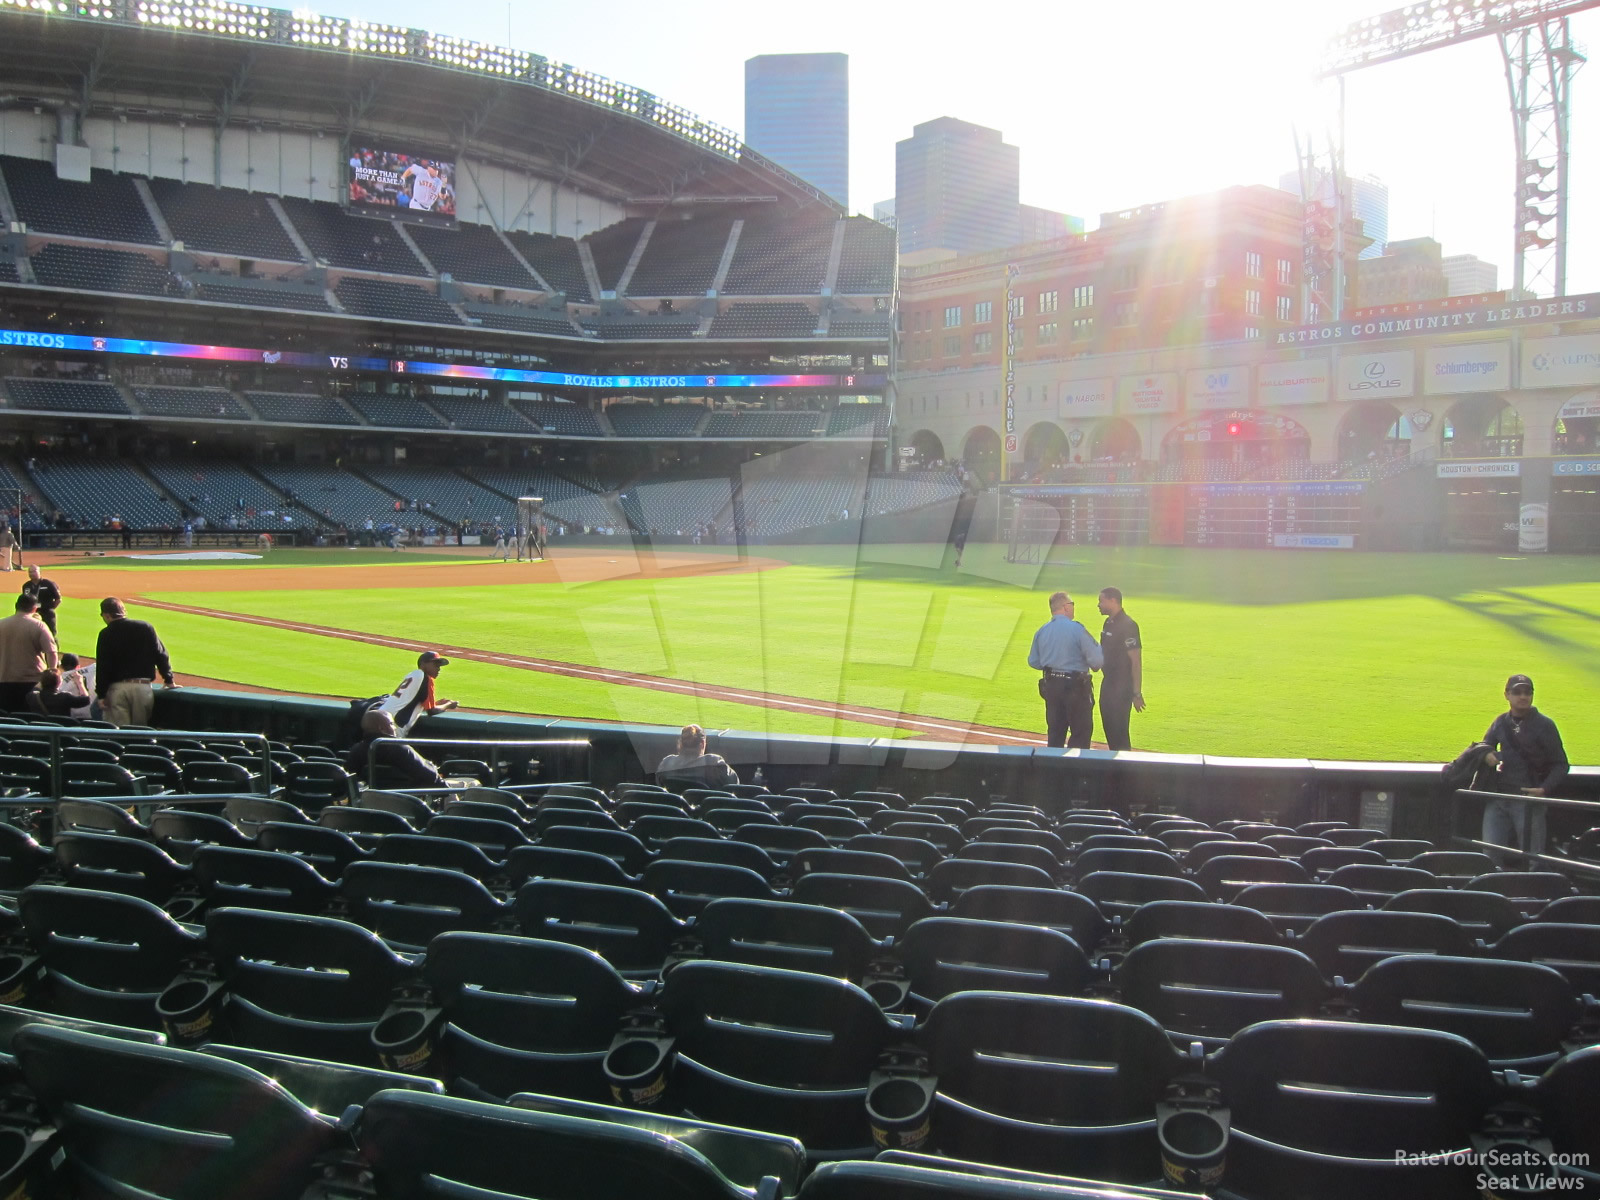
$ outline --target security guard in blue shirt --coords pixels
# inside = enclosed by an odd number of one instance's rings
[[[1052,619],[1035,632],[1028,660],[1029,666],[1042,672],[1038,690],[1046,705],[1047,745],[1053,747],[1089,748],[1092,739],[1094,700],[1091,672],[1102,668],[1104,659],[1100,645],[1084,626],[1073,619],[1074,603],[1066,592],[1056,592],[1048,599]]]

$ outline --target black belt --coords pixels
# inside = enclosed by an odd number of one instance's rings
[[[1059,671],[1047,668],[1043,670],[1043,674],[1047,677],[1062,678],[1072,681],[1086,680],[1090,677],[1088,672],[1080,671]]]

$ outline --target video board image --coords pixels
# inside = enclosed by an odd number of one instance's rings
[[[358,210],[420,220],[454,222],[456,214],[455,162],[406,152],[366,147],[352,148],[349,163],[349,206]]]

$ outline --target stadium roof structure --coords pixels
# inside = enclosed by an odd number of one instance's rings
[[[3,106],[73,106],[84,116],[302,130],[340,137],[384,135],[526,170],[617,203],[645,196],[655,203],[732,199],[843,211],[828,195],[741,143],[737,134],[643,90],[528,52],[413,29],[221,0],[0,0],[0,26],[7,48]]]

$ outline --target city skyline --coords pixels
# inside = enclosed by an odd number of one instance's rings
[[[1099,214],[1245,183],[1274,185],[1293,156],[1295,131],[1322,147],[1337,124],[1334,85],[1311,82],[1325,38],[1354,21],[1393,8],[1392,0],[1328,0],[1319,6],[1285,6],[1275,0],[1221,0],[1207,7],[1153,0],[1131,18],[1127,10],[1068,11],[1034,2],[954,36],[937,23],[907,24],[882,8],[851,10],[848,21],[798,25],[791,14],[708,0],[693,17],[640,0],[615,0],[603,22],[577,10],[547,9],[531,14],[476,0],[441,11],[415,0],[322,0],[319,12],[420,27],[528,50],[642,87],[741,133],[743,61],[760,54],[834,50],[852,56],[851,173],[852,212],[894,194],[894,146],[918,124],[946,116],[1001,129],[1022,151],[1022,202],[1086,215],[1092,228]],[[1510,273],[1513,150],[1503,65],[1492,38],[1352,74],[1346,86],[1345,125],[1348,169],[1384,179],[1391,186],[1390,237],[1433,236],[1452,254],[1472,253]],[[1600,221],[1585,214],[1600,212],[1600,78],[1580,72],[1573,87],[1569,292],[1600,290]],[[1579,42],[1600,40],[1600,11],[1571,18]]]

